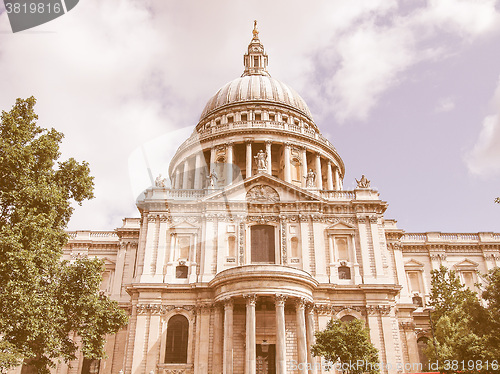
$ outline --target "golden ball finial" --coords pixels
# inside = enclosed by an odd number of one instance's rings
[[[257,26],[257,20],[254,20],[254,26],[253,33],[254,37],[257,37],[259,32],[258,33]]]

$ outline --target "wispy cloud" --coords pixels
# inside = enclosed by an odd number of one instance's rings
[[[496,88],[494,96],[492,100],[493,113],[484,118],[478,138],[474,146],[471,151],[467,152],[465,159],[467,165],[470,172],[477,175],[483,176],[500,174],[500,76]]]

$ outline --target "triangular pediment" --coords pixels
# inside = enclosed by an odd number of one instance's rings
[[[354,230],[355,228],[355,226],[343,221],[340,221],[332,225],[327,228],[329,230]]]
[[[172,225],[170,225],[170,228],[173,229],[189,229],[198,228],[199,226],[200,225],[192,222],[189,222],[185,220],[182,220],[182,217],[179,217],[177,222],[175,217]]]
[[[265,173],[260,173],[237,183],[229,187],[222,190],[216,190],[211,194],[203,198],[202,201],[228,201],[237,202],[260,203],[269,203],[269,204],[281,202],[308,201],[324,201],[321,197],[302,188]]]
[[[464,260],[454,265],[456,269],[473,268],[477,268],[479,264],[471,260],[467,259]]]
[[[410,259],[409,261],[405,262],[404,267],[407,268],[423,268],[424,266],[424,264],[414,259]]]

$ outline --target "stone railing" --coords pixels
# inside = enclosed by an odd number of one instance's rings
[[[311,128],[306,128],[294,124],[290,124],[282,122],[265,120],[259,121],[239,121],[231,123],[222,124],[201,130],[196,132],[181,145],[181,148],[188,146],[205,138],[210,136],[232,130],[232,129],[251,128],[267,128],[293,132],[302,134],[319,141],[333,148],[333,146],[330,141],[323,136],[317,131]]]
[[[328,200],[351,200],[355,199],[355,192],[353,191],[328,190],[327,190],[322,190],[324,191],[320,191],[320,196],[325,199]]]
[[[492,233],[448,233],[432,232],[430,233],[407,233],[401,238],[402,242],[434,242],[438,241],[457,242],[468,242],[491,241],[500,241],[500,234]]]

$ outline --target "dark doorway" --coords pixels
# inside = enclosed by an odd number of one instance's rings
[[[256,225],[251,227],[251,263],[266,263],[275,264],[275,234],[274,236],[275,229],[273,226],[267,225]]]
[[[275,344],[256,344],[256,374],[276,374],[276,363],[275,356],[276,352],[275,348]]]
[[[188,334],[189,323],[186,317],[180,315],[176,315],[169,319],[167,330],[167,339],[165,359],[165,363],[187,363]]]

